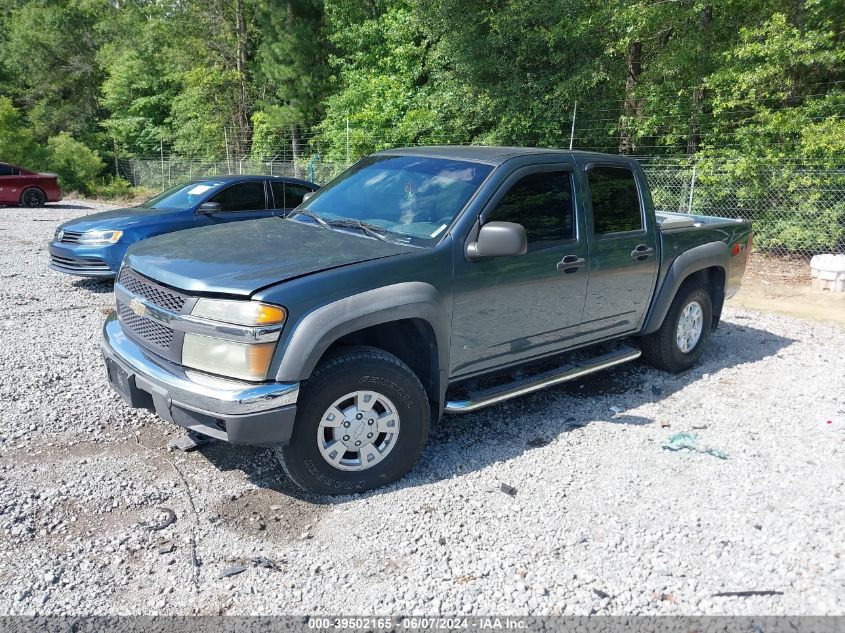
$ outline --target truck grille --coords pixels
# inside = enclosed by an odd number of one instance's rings
[[[130,269],[124,268],[121,272],[118,281],[123,286],[131,293],[142,297],[162,308],[178,313],[181,311],[185,304],[187,297],[158,285],[151,282],[142,277]]]
[[[150,344],[162,350],[171,351],[174,334],[173,330],[147,318],[136,315],[128,306],[122,303],[118,302],[118,312],[121,323],[137,337]]]
[[[123,328],[128,335],[160,355],[174,362],[179,362],[181,356],[182,334],[150,318],[136,314],[129,305],[117,300],[117,312]],[[151,281],[128,268],[122,268],[117,282],[130,293],[143,298],[148,302],[166,310],[177,313],[183,312],[189,300],[187,296]]]

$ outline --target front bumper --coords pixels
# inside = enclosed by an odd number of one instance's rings
[[[50,268],[65,273],[84,277],[113,278],[119,268],[125,249],[124,245],[94,246],[67,244],[53,240],[49,243],[50,263]]]
[[[296,411],[299,383],[250,383],[214,377],[187,369],[161,359],[155,361],[138,345],[126,337],[113,311],[102,328],[101,349],[106,364],[110,385],[134,408],[144,408],[177,425],[224,441],[266,447],[287,444],[292,432]]]

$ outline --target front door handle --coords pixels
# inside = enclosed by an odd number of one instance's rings
[[[644,261],[655,252],[655,249],[645,244],[639,244],[631,253],[632,258],[638,261]]]
[[[577,272],[577,270],[585,266],[586,260],[576,255],[566,255],[556,266],[558,271],[569,274]]]

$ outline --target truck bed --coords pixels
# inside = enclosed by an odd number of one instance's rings
[[[657,223],[661,231],[666,231],[678,229],[697,228],[705,227],[710,228],[716,228],[716,226],[721,226],[743,224],[745,220],[728,218],[716,216],[706,216],[675,212],[670,211],[656,210],[655,215]]]
[[[747,262],[751,244],[751,223],[746,220],[712,216],[706,216],[656,210],[655,215],[659,230],[659,234],[663,256],[658,281],[659,287],[666,272],[673,262],[676,256],[698,246],[720,241],[726,244],[731,253],[730,264],[726,272],[726,296],[730,297],[738,290]]]

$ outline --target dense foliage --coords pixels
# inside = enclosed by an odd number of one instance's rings
[[[53,155],[75,143],[84,144],[107,167],[114,156],[173,154],[195,158],[244,157],[345,161],[379,148],[408,144],[470,142],[569,146],[571,118],[578,102],[573,147],[650,156],[694,157],[701,166],[731,159],[731,166],[745,175],[760,162],[842,167],[845,147],[845,2],[830,0],[350,0],[5,0],[0,7],[0,96],[0,158],[46,168],[66,160]],[[88,158],[75,182],[83,189],[96,163]]]

